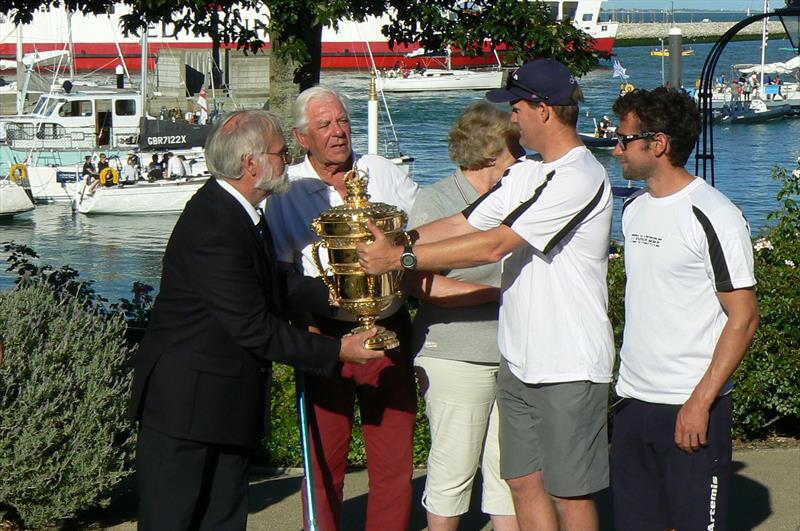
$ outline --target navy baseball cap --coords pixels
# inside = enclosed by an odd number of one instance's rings
[[[575,89],[578,85],[577,79],[566,66],[554,59],[548,58],[530,61],[508,75],[505,88],[489,90],[486,94],[486,98],[491,102],[495,103],[516,101],[522,99],[533,102],[543,101],[550,105],[561,106],[575,105],[572,97]]]

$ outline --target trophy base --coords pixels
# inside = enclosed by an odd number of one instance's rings
[[[398,347],[400,343],[396,335],[393,331],[388,330],[381,326],[376,326],[377,334],[364,342],[365,348],[372,350],[390,350]],[[369,327],[360,326],[350,331],[355,334],[367,331]]]

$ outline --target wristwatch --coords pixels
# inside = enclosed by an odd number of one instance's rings
[[[400,257],[400,261],[402,266],[405,270],[416,270],[418,261],[417,257],[413,251],[413,246],[410,242],[405,245],[404,250]]]

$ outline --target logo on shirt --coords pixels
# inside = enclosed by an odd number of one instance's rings
[[[656,247],[661,247],[662,238],[655,236],[635,233],[630,235],[630,243],[635,244],[646,245]]]

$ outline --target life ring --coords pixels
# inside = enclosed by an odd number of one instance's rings
[[[12,182],[16,183],[20,179],[24,181],[28,181],[28,170],[26,164],[19,163],[11,166],[9,175]]]
[[[626,93],[629,93],[634,91],[636,87],[632,84],[627,82],[620,85],[620,89]]]
[[[120,179],[119,171],[115,168],[110,166],[105,168],[100,172],[99,176],[100,184],[105,185],[107,181],[109,173],[111,174],[112,178],[112,183],[115,185],[119,184],[119,177]]]

